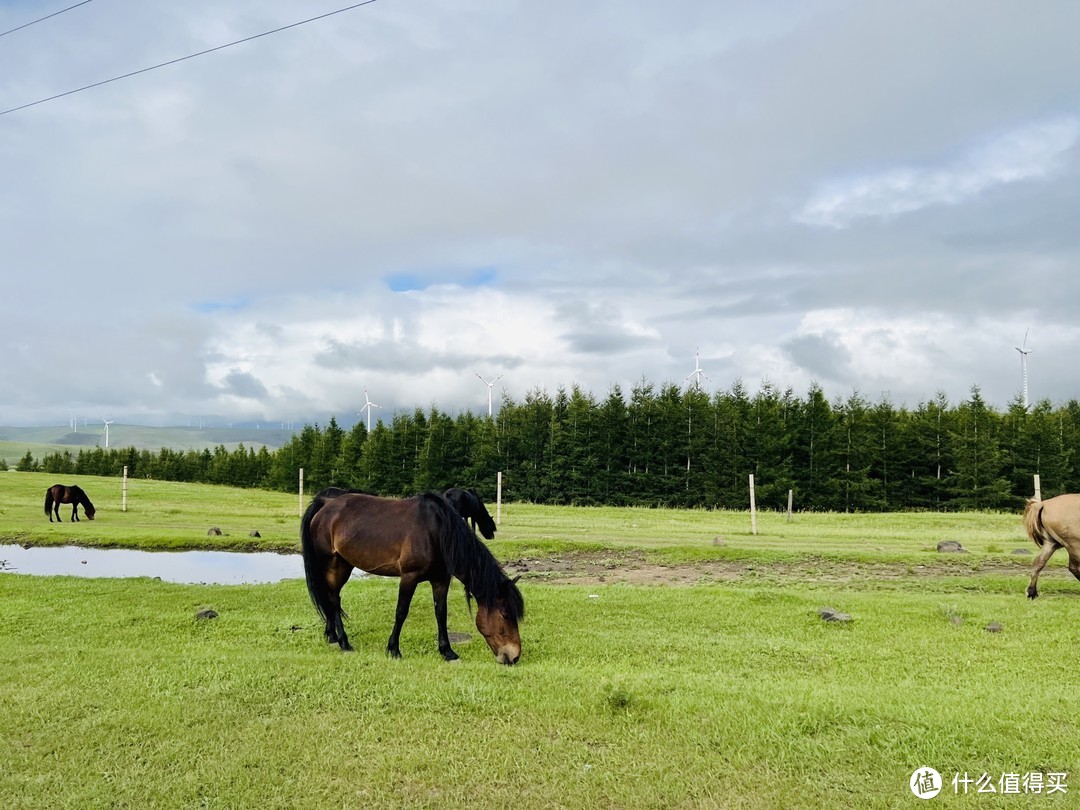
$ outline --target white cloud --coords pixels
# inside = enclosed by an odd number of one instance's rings
[[[938,168],[899,167],[853,178],[829,182],[808,201],[797,214],[796,219],[803,224],[842,228],[864,218],[886,219],[932,206],[958,204],[1000,185],[1045,178],[1062,168],[1064,154],[1074,147],[1080,134],[1080,120],[1073,117],[1054,121],[1033,124],[1013,130],[971,150],[959,159]]]

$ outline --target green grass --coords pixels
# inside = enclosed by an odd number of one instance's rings
[[[144,579],[108,580],[0,575],[0,798],[13,808],[426,806],[819,808],[923,806],[907,789],[912,771],[928,765],[947,775],[1072,771],[1080,738],[1080,698],[1070,676],[1080,635],[1080,585],[1063,571],[1047,572],[1039,601],[1023,598],[1030,557],[990,574],[972,569],[1026,543],[1016,515],[796,515],[762,515],[754,537],[746,514],[698,511],[563,509],[509,503],[493,549],[504,560],[520,554],[568,555],[578,549],[684,563],[736,555],[764,574],[726,583],[675,587],[614,584],[554,585],[526,577],[522,663],[499,667],[473,627],[459,583],[451,591],[449,628],[473,637],[455,646],[463,661],[445,664],[436,651],[429,591],[422,586],[402,636],[403,661],[383,654],[393,617],[397,583],[379,578],[353,582],[343,591],[354,655],[327,646],[301,580],[258,586],[177,585]],[[138,547],[296,547],[297,495],[129,481],[129,512],[120,512],[118,480],[78,478],[99,507],[98,521],[49,525],[40,506],[50,476],[0,474],[0,539]],[[953,796],[951,784],[932,804],[960,807],[1064,807],[1073,805],[1080,781],[1073,773],[1068,795]],[[913,567],[939,557],[933,547],[942,539],[959,539],[972,553],[937,576],[877,578],[872,566],[900,560]],[[811,572],[846,561],[867,566],[867,574],[838,585]],[[772,580],[769,564],[795,560],[810,574]],[[854,617],[850,624],[824,623],[816,611],[827,604]],[[203,606],[219,611],[217,620],[195,619]],[[227,537],[206,537],[210,525],[220,525]]]

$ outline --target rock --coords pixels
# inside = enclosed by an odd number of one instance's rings
[[[254,530],[249,533],[249,537],[257,538],[261,537],[260,531]]]
[[[198,610],[195,614],[195,618],[199,620],[205,620],[216,619],[219,614],[211,608]]]
[[[816,611],[823,621],[830,622],[846,623],[854,620],[849,614],[843,613],[831,607],[822,607]]]
[[[713,539],[712,544],[716,546],[725,546],[727,541],[721,536],[717,536]]]
[[[451,643],[459,644],[471,641],[471,634],[460,632],[448,632],[448,637]]]
[[[998,622],[991,622],[984,628],[987,632],[994,633],[999,633],[1003,632],[1003,625]]]
[[[1017,548],[1010,553],[1013,555],[1030,555],[1033,553],[1032,550],[1025,548]]]
[[[968,553],[967,550],[963,548],[959,542],[955,541],[942,541],[937,544],[937,551],[943,553]]]
[[[221,536],[223,531],[218,527],[211,527],[206,534],[209,536]]]

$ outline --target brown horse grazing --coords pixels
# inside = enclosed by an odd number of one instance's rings
[[[462,517],[470,521],[472,529],[476,531],[479,523],[479,529],[484,538],[489,540],[494,539],[497,528],[495,523],[475,489],[468,489],[453,487],[444,491],[444,496]]]
[[[83,506],[88,520],[94,520],[96,511],[90,500],[82,489],[77,486],[68,486],[57,484],[47,489],[44,502],[44,511],[52,523],[54,512],[57,521],[61,521],[59,510],[60,504],[72,504],[72,509],[71,521],[79,521],[78,506]]]
[[[1069,557],[1068,569],[1080,581],[1080,494],[1065,494],[1042,501],[1029,498],[1024,513],[1023,522],[1027,535],[1041,549],[1035,561],[1027,592],[1028,598],[1034,599],[1038,596],[1037,585],[1039,575],[1057,548],[1065,547]]]
[[[417,586],[425,580],[431,583],[437,624],[439,653],[448,661],[459,658],[450,645],[447,629],[447,596],[452,576],[464,584],[468,600],[476,599],[476,626],[500,664],[514,664],[519,660],[521,648],[518,624],[524,613],[524,603],[515,581],[509,578],[486,546],[480,541],[441,494],[428,493],[405,499],[383,498],[358,492],[340,492],[328,497],[317,494],[301,519],[301,540],[306,581],[311,600],[325,621],[325,638],[345,651],[352,649],[344,629],[340,593],[355,568],[380,576],[400,577],[395,623],[387,644],[388,655],[400,657],[399,636]]]

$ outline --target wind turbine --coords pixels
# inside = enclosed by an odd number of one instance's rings
[[[485,380],[479,373],[475,373],[477,377],[488,386],[488,416],[492,417],[492,390],[494,385],[504,374],[499,375],[491,381]]]
[[[1021,347],[1015,347],[1021,356],[1022,376],[1022,399],[1025,412],[1029,407],[1027,356],[1032,350],[1025,348],[1029,330],[1026,330],[1024,340]]]
[[[371,409],[381,407],[370,400],[367,390],[365,386],[364,391],[366,403],[363,407],[358,415],[362,414],[365,409],[367,412],[367,429],[369,433],[371,429]]]
[[[109,425],[115,422],[115,420],[107,420],[103,418],[104,425],[105,443],[106,450],[109,446]]]
[[[695,369],[685,379],[686,382],[695,377],[694,384],[699,390],[701,387],[701,378],[703,377],[711,382],[711,379],[706,375],[704,373],[700,366],[700,355],[699,350],[695,350]]]

